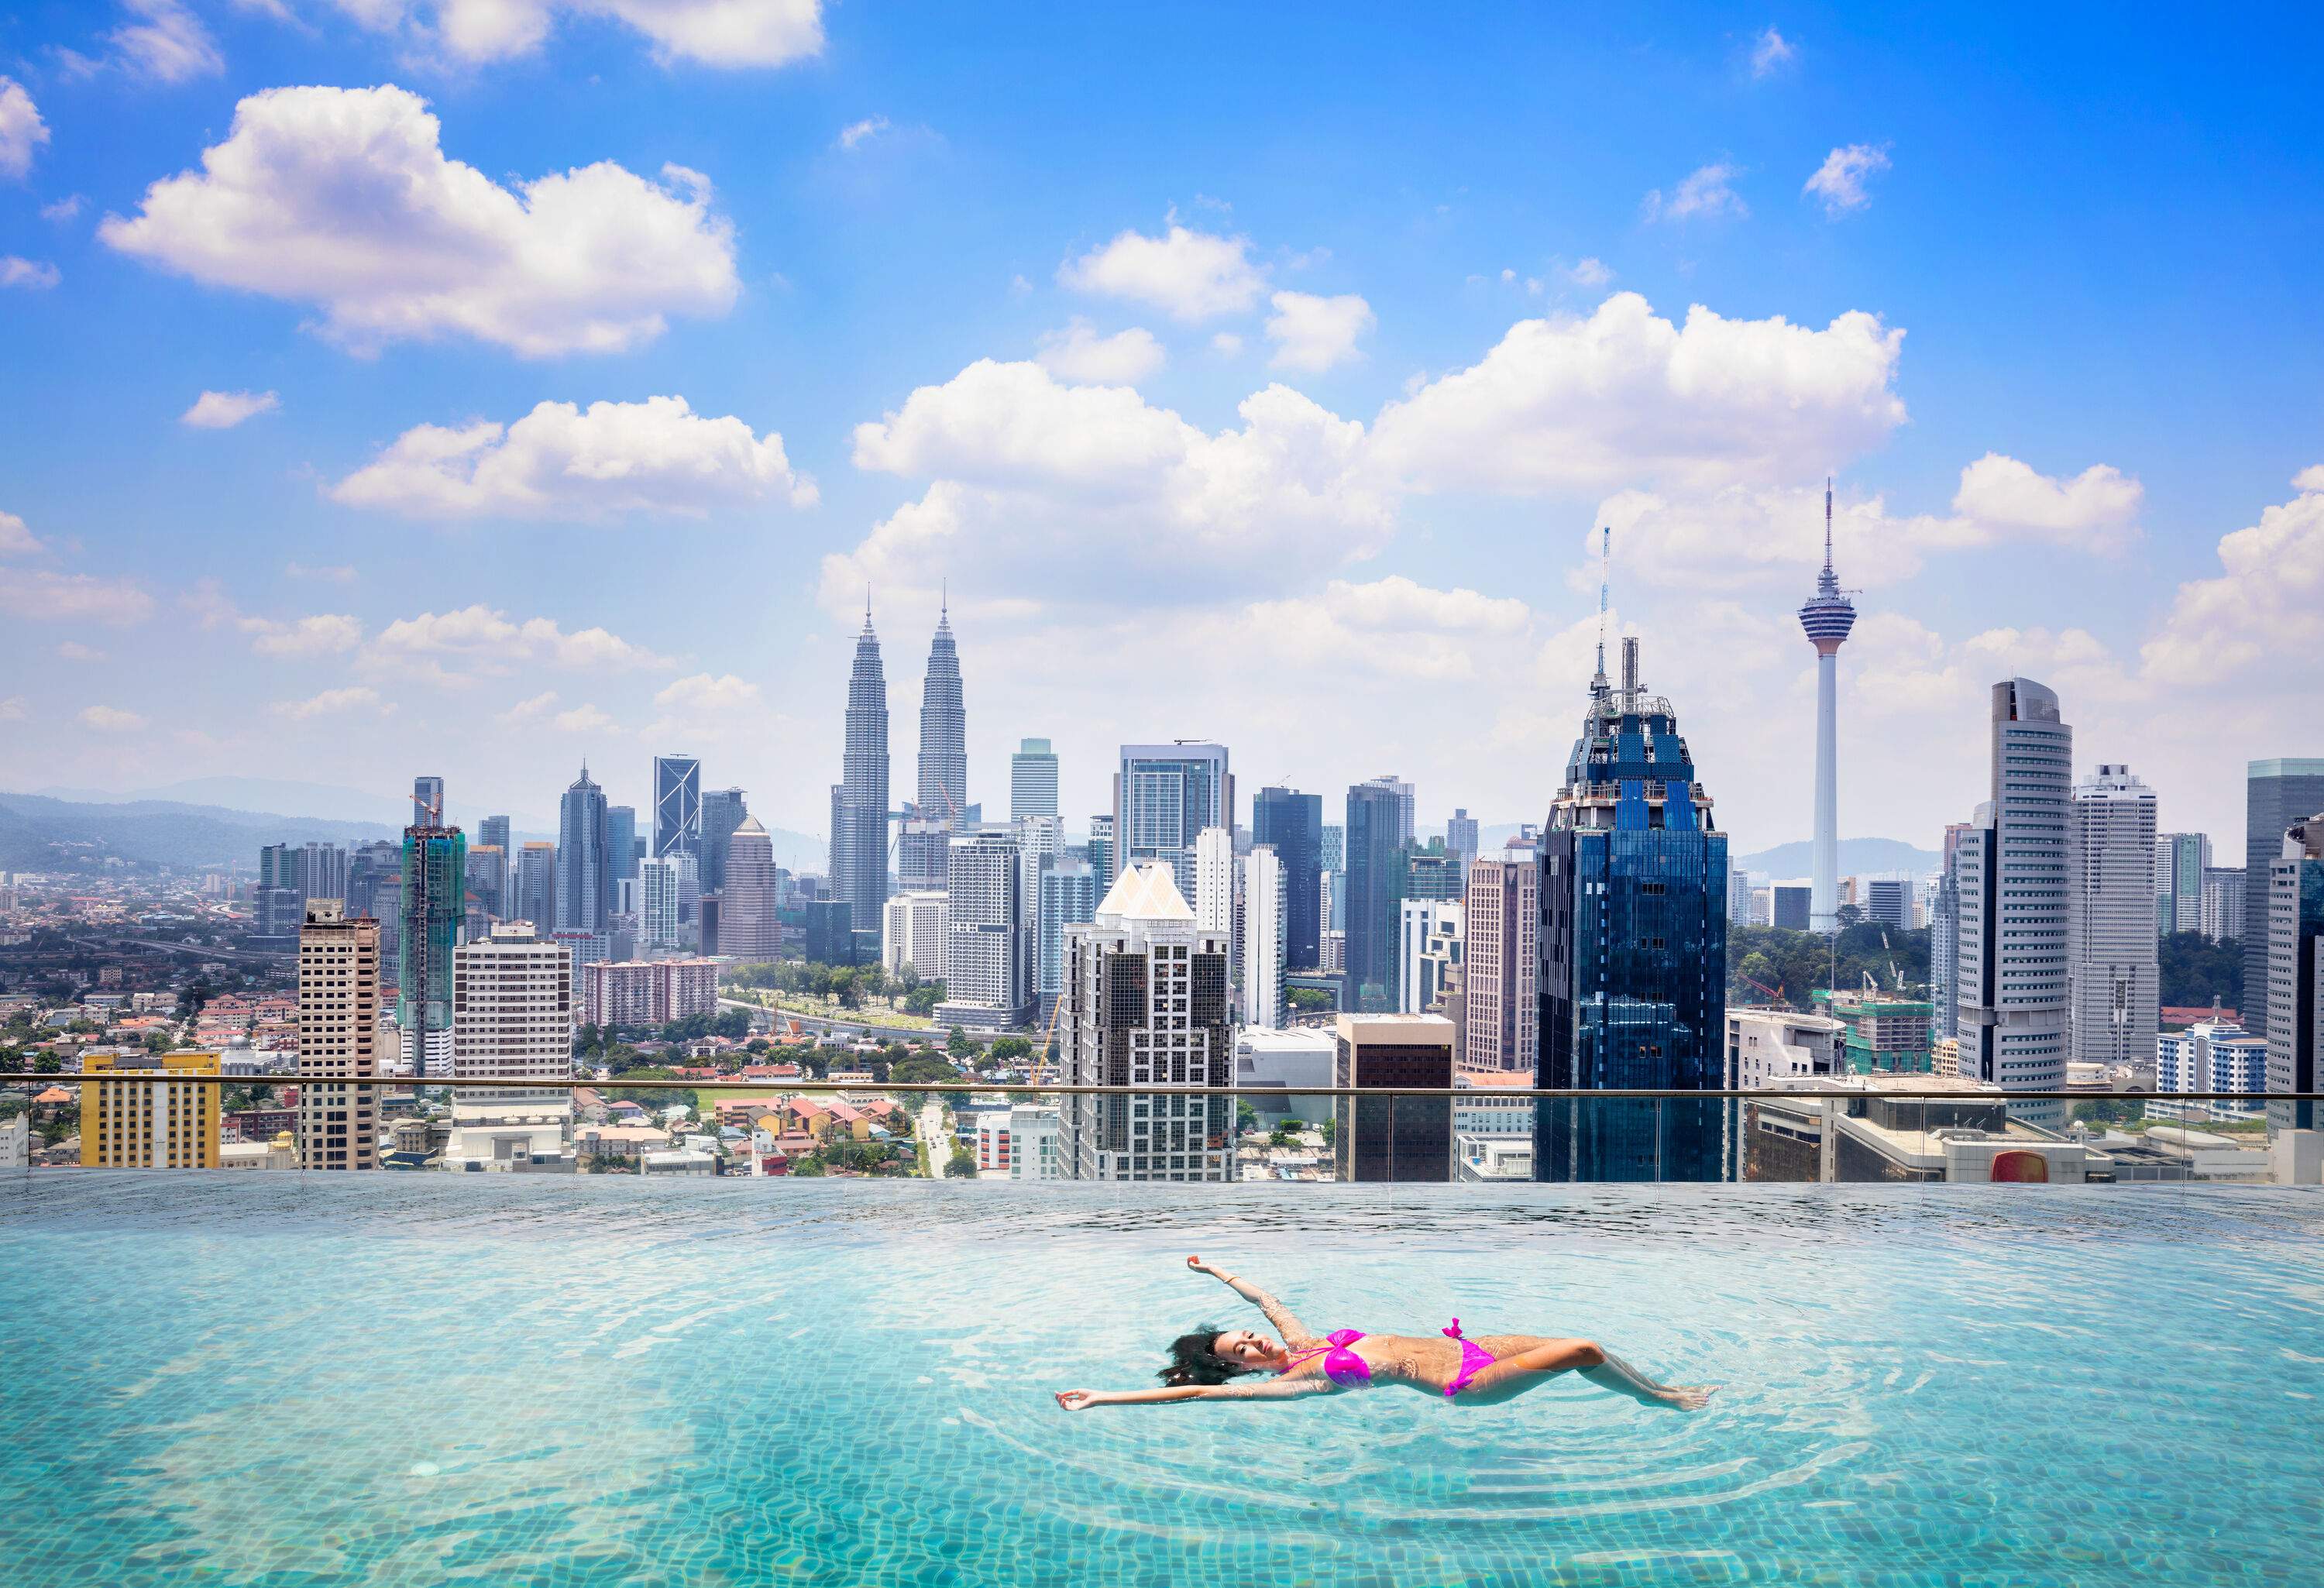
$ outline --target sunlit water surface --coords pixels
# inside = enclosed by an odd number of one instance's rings
[[[2324,1196],[2221,1189],[1155,1189],[497,1177],[54,1173],[1,1186],[0,1573],[14,1583],[2315,1583],[2324,1547]],[[1180,1260],[1194,1251],[1272,1287],[1319,1328],[1588,1334],[1665,1380],[1726,1386],[1708,1413],[1655,1413],[1567,1380],[1498,1408],[1466,1409],[1396,1388],[1287,1404],[1059,1412],[1053,1390],[1148,1384],[1167,1337],[1201,1321],[1259,1321]]]

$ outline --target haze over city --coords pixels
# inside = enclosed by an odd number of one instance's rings
[[[23,786],[138,790],[199,777],[271,775],[395,793],[423,763],[479,808],[546,811],[582,759],[632,799],[655,752],[696,753],[772,826],[821,834],[849,654],[868,586],[908,746],[927,638],[946,592],[965,677],[971,796],[991,800],[1020,735],[1054,740],[1069,824],[1105,808],[1118,744],[1190,736],[1231,744],[1247,789],[1280,776],[1329,789],[1389,770],[1418,784],[1422,819],[1541,820],[1576,730],[1596,631],[1597,528],[1610,525],[1614,631],[1642,637],[1647,683],[1674,697],[1738,853],[1808,836],[1814,660],[1792,616],[1820,562],[1823,477],[1836,475],[1835,565],[1860,614],[1839,670],[1840,832],[1933,843],[1982,796],[1985,690],[2015,672],[2054,687],[2087,758],[2126,761],[2158,790],[2165,824],[2240,844],[2240,768],[2320,726],[2308,671],[2324,556],[2315,217],[2275,197],[2313,186],[2321,140],[2291,50],[2051,18],[1867,32],[1835,13],[1551,19],[1523,10],[1334,26],[1316,14],[709,6],[219,6],[37,7],[0,41],[0,291],[10,464],[0,488],[9,678],[1,706]],[[574,270],[559,248],[590,236],[626,240]]]

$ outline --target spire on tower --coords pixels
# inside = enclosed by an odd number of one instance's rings
[[[1601,579],[1595,671],[1591,684],[1592,697],[1605,695],[1609,687],[1605,667],[1605,645],[1610,572],[1610,526],[1601,526]]]

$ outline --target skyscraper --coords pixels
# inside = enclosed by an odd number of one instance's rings
[[[1204,827],[1232,827],[1234,804],[1227,747],[1211,743],[1178,742],[1168,744],[1131,744],[1121,746],[1120,770],[1114,778],[1114,864],[1117,876],[1154,860],[1169,864],[1182,900],[1194,891],[1194,844]]]
[[[680,944],[680,874],[683,854],[648,858],[640,865],[637,944],[640,952],[676,949]]]
[[[479,844],[498,846],[504,853],[511,853],[511,818],[504,814],[485,817],[480,825]]]
[[[1289,903],[1285,866],[1271,845],[1257,843],[1241,861],[1244,923],[1241,958],[1241,1019],[1244,1025],[1271,1029],[1282,1026],[1285,1009],[1286,934]]]
[[[700,763],[696,758],[685,755],[657,755],[653,762],[654,820],[650,854],[658,857],[678,852],[699,854],[701,829],[701,793]]]
[[[1547,1088],[1711,1090],[1724,1075],[1727,837],[1712,826],[1712,800],[1699,780],[1670,700],[1642,690],[1637,641],[1623,640],[1620,688],[1609,688],[1601,652],[1584,719],[1540,845],[1541,956],[1538,1085]],[[1536,1111],[1536,1177],[1546,1180],[1712,1180],[1721,1175],[1721,1112],[1715,1102],[1581,1100],[1542,1103]]]
[[[1333,1103],[1336,1128],[1333,1143],[1337,1177],[1342,1182],[1450,1182],[1452,1175],[1452,1103],[1449,1098],[1338,1096]],[[1333,1085],[1360,1092],[1404,1087],[1451,1088],[1453,1078],[1453,1022],[1439,1014],[1342,1014],[1336,1020]]]
[[[445,780],[439,776],[415,776],[412,793],[413,811],[412,825],[438,827],[448,826],[444,817]]]
[[[2014,1091],[2062,1091],[2070,1041],[2070,838],[2072,735],[2052,689],[2020,677],[1992,687],[1989,800],[1978,806],[1957,860],[1960,878],[1959,983],[1956,1022],[1960,1075]],[[2011,1113],[2044,1128],[2063,1127],[2067,1111],[2061,1102],[2043,1101],[2013,1105]]]
[[[2072,1009],[2070,1058],[2117,1066],[2153,1064],[2157,1032],[2159,971],[2155,904],[2156,808],[2154,792],[2121,764],[2101,764],[2094,776],[2073,786],[2069,842],[2070,900],[2068,937]]]
[[[602,789],[589,778],[585,762],[577,778],[561,799],[553,923],[534,922],[543,938],[553,931],[606,932],[613,894],[607,804]]]
[[[1011,821],[1028,816],[1056,816],[1059,814],[1059,761],[1047,738],[1024,738],[1011,759]]]
[[[2202,894],[2205,873],[2212,866],[2209,837],[2200,833],[2161,834],[2155,846],[2155,910],[2158,934],[2166,936],[2177,931],[2200,931]]]
[[[508,919],[511,915],[507,854],[496,846],[479,845],[469,847],[466,859],[466,885],[484,913],[489,917]]]
[[[782,942],[779,900],[780,872],[773,857],[770,836],[755,817],[745,814],[724,845],[724,877],[718,938],[719,953],[745,960],[770,961],[779,958]]]
[[[1067,928],[1090,923],[1099,899],[1096,864],[1065,859],[1040,873],[1037,906],[1036,984],[1040,1002],[1037,1020],[1046,1029],[1063,986],[1064,939]]]
[[[340,900],[324,899],[308,903],[300,937],[299,986],[298,1126],[300,1168],[316,1170],[356,1170],[376,1168],[379,1119],[376,1091],[367,1083],[378,1077],[376,1042],[381,986],[378,921],[346,916]]]
[[[956,642],[948,623],[948,609],[943,609],[932,640],[925,677],[920,715],[918,771],[918,804],[924,817],[945,819],[956,825],[964,821],[967,803],[964,703]]]
[[[1445,849],[1453,858],[1457,868],[1463,873],[1479,854],[1479,823],[1466,812],[1465,808],[1456,808],[1447,825]]]
[[[1814,596],[1799,609],[1800,621],[1818,656],[1817,753],[1815,780],[1810,927],[1813,931],[1833,933],[1839,931],[1836,706],[1836,658],[1852,629],[1855,614],[1852,602],[1839,586],[1832,563],[1832,492],[1829,479],[1825,497],[1825,557]]]
[[[635,878],[639,856],[637,851],[637,818],[635,808],[625,805],[609,805],[607,808],[608,857],[613,878],[616,884]]]
[[[1285,925],[1282,946],[1286,967],[1313,971],[1320,965],[1321,887],[1323,834],[1321,797],[1279,787],[1262,788],[1253,802],[1253,843],[1273,848],[1284,872]]]
[[[543,930],[553,930],[557,910],[556,845],[538,840],[527,842],[518,853],[514,885],[514,908],[507,913],[508,919],[527,920]]]
[[[1960,933],[1961,903],[1958,854],[1972,830],[1969,824],[1949,824],[1944,830],[1940,867],[1931,910],[1930,977],[1932,1041],[1940,1041],[1955,1037],[1960,984]]]
[[[938,891],[897,892],[884,904],[881,967],[890,976],[900,975],[908,965],[922,982],[943,981],[945,972],[947,891]]]
[[[848,905],[851,930],[877,933],[888,890],[889,796],[888,713],[881,652],[867,602],[864,625],[857,639],[846,701],[843,780],[832,788],[830,884],[834,899]]]
[[[1393,1011],[1397,992],[1397,945],[1405,868],[1397,795],[1394,789],[1377,780],[1350,787],[1346,802],[1347,890],[1342,1008],[1356,1012]]]
[[[1386,789],[1394,799],[1396,819],[1396,841],[1400,847],[1411,845],[1416,840],[1416,786],[1392,774],[1382,774],[1370,780],[1366,786]]]
[[[1114,840],[1114,817],[1110,813],[1099,813],[1090,817],[1090,833],[1086,849],[1101,893],[1110,886],[1115,871],[1116,847]]]
[[[570,953],[556,938],[524,923],[502,923],[482,939],[463,944],[455,954],[452,981],[453,1029],[452,1076],[462,1080],[558,1080],[570,1078],[577,973]],[[555,1164],[567,1153],[572,1118],[571,1093],[561,1089],[512,1088],[456,1090],[451,1100],[450,1134],[441,1154],[445,1168],[514,1169]]]
[[[1006,833],[982,832],[950,845],[944,974],[945,998],[938,1010],[939,1023],[963,1023],[1007,1029],[1025,1023],[1030,1017],[1029,961],[1025,938],[1029,918],[1021,902],[1023,873],[1017,843]]]
[[[2273,1004],[2268,946],[2271,873],[2281,856],[2284,836],[2291,826],[2324,809],[2324,758],[2279,758],[2249,762],[2247,771],[2246,833],[2244,902],[2242,1023],[2253,1036],[2266,1037]]]
[[[1540,956],[1538,944],[1539,867],[1537,858],[1530,851],[1479,858],[1469,865],[1464,912],[1467,940],[1464,950],[1462,1035],[1464,1051],[1455,1055],[1458,1066],[1465,1070],[1534,1075],[1538,1059]]]
[[[453,956],[465,919],[465,836],[458,828],[415,826],[405,830],[401,877],[401,928],[397,1011],[403,1064],[413,1076],[441,1076],[450,1075]]]
[[[1230,1030],[1228,944],[1223,934],[1201,930],[1166,861],[1126,866],[1100,902],[1091,925],[1067,928],[1058,1029],[1068,1085],[1135,1085],[1146,1096],[1070,1094],[1060,1100],[1059,1158],[1065,1177],[1111,1181],[1224,1181],[1233,1167],[1233,1098],[1189,1090],[1232,1085],[1233,1051]]]
[[[1204,827],[1196,836],[1194,906],[1199,928],[1232,934],[1235,890],[1233,835],[1223,826]]]
[[[744,790],[739,787],[704,792],[700,803],[699,884],[703,892],[715,892],[724,888],[729,840],[748,815]]]
[[[2264,942],[2270,963],[2266,1087],[2270,1093],[2311,1093],[2319,1090],[2318,1057],[2324,1045],[2324,814],[2290,823],[2280,839],[2278,857],[2269,866],[2265,928],[2247,934]],[[2317,1127],[2318,1105],[2310,1101],[2269,1103],[2270,1133],[2285,1129],[2311,1130]]]

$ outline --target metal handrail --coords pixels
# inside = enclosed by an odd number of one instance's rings
[[[1821,1100],[1871,1098],[1958,1102],[2101,1101],[2238,1102],[2249,1104],[2324,1101],[2324,1092],[2284,1093],[2119,1091],[1963,1092],[1950,1089],[1739,1089],[1368,1087],[1305,1085],[1204,1086],[1162,1083],[1106,1085],[945,1082],[754,1081],[742,1079],[472,1077],[355,1076],[172,1072],[143,1067],[119,1071],[0,1074],[0,1084],[69,1085],[111,1082],[235,1085],[362,1085],[382,1090],[455,1089],[567,1091],[576,1089],[697,1090],[785,1094],[843,1093],[875,1090],[953,1094],[1148,1096],[1167,1095],[1240,1096],[1417,1097],[1483,1103],[1503,1101],[1598,1099],[1711,1100]]]

